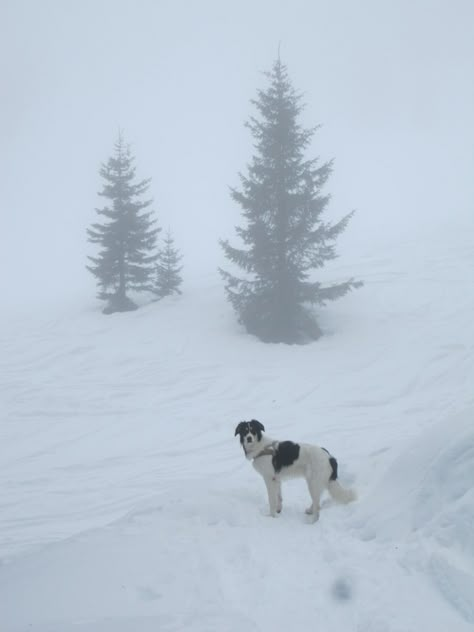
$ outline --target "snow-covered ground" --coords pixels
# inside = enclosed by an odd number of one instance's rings
[[[320,630],[326,632],[473,632],[474,622],[474,252],[469,231],[451,231],[425,241],[415,238],[382,248],[376,244],[348,264],[336,264],[329,273],[364,278],[366,286],[321,311],[320,321],[327,335],[308,346],[265,345],[244,334],[225,300],[222,286],[213,274],[189,285],[182,296],[147,305],[136,312],[104,317],[93,301],[47,312],[2,315],[0,370],[0,464],[2,476],[0,503],[0,632],[122,632]],[[339,460],[341,481],[357,488],[359,501],[343,508],[327,502],[318,524],[310,525],[303,511],[308,502],[305,483],[293,480],[284,487],[284,510],[277,519],[268,518],[264,484],[244,457],[233,430],[240,419],[261,419],[272,437],[316,442],[330,449]]]

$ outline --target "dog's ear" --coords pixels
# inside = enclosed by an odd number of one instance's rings
[[[235,435],[233,436],[237,436],[240,432],[240,430],[242,426],[245,422],[240,422],[237,426],[235,430]]]
[[[253,423],[257,428],[257,429],[263,432],[265,432],[265,429],[263,424],[257,420],[253,419],[252,418],[251,423]]]

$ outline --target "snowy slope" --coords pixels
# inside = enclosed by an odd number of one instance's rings
[[[415,239],[352,260],[356,273],[341,263],[328,273],[364,277],[367,286],[321,311],[326,337],[309,346],[265,345],[242,333],[224,299],[222,287],[212,274],[189,287],[182,297],[148,305],[133,313],[103,317],[94,306],[19,317],[2,316],[0,462],[4,483],[0,503],[0,631],[102,632],[282,630],[287,628],[361,632],[466,631],[474,629],[474,352],[472,249],[467,232],[425,243]],[[284,513],[276,520],[268,518],[263,484],[243,457],[233,430],[238,421],[252,417],[262,420],[272,436],[321,443],[338,457],[342,481],[358,487],[360,501],[348,507],[326,506],[317,525],[308,524],[303,512],[308,500],[304,482],[293,481],[284,488]]]

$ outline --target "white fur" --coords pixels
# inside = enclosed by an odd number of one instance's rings
[[[353,490],[344,488],[337,480],[330,480],[332,469],[329,460],[330,456],[325,450],[318,446],[305,443],[299,443],[300,449],[298,459],[291,465],[276,473],[273,466],[271,453],[259,456],[262,450],[275,448],[279,443],[263,435],[259,442],[255,435],[249,433],[243,437],[243,446],[247,460],[252,460],[254,469],[263,477],[267,489],[270,512],[272,518],[282,511],[282,502],[281,481],[286,478],[305,478],[312,501],[312,505],[305,510],[307,514],[312,516],[313,522],[319,520],[320,502],[321,495],[326,488],[329,493],[337,502],[346,503],[355,500],[356,495]]]

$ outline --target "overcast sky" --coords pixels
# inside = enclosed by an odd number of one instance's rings
[[[310,126],[322,124],[307,157],[335,158],[335,171],[325,189],[334,196],[326,219],[334,221],[355,207],[358,211],[341,242],[342,256],[362,250],[369,253],[374,241],[399,239],[426,223],[460,225],[474,212],[474,2],[470,0],[250,1],[112,0],[50,1],[0,0],[0,128],[1,290],[6,299],[23,294],[95,295],[95,281],[84,268],[90,248],[84,230],[95,219],[94,207],[101,204],[99,166],[110,156],[119,126],[133,147],[139,177],[152,177],[151,192],[160,225],[171,230],[185,258],[183,274],[189,281],[206,272],[212,276],[222,256],[216,244],[219,237],[233,237],[233,226],[239,222],[239,209],[228,195],[252,155],[252,141],[243,123],[253,112],[250,103],[277,54],[278,44],[296,89],[305,94],[304,123]]]

